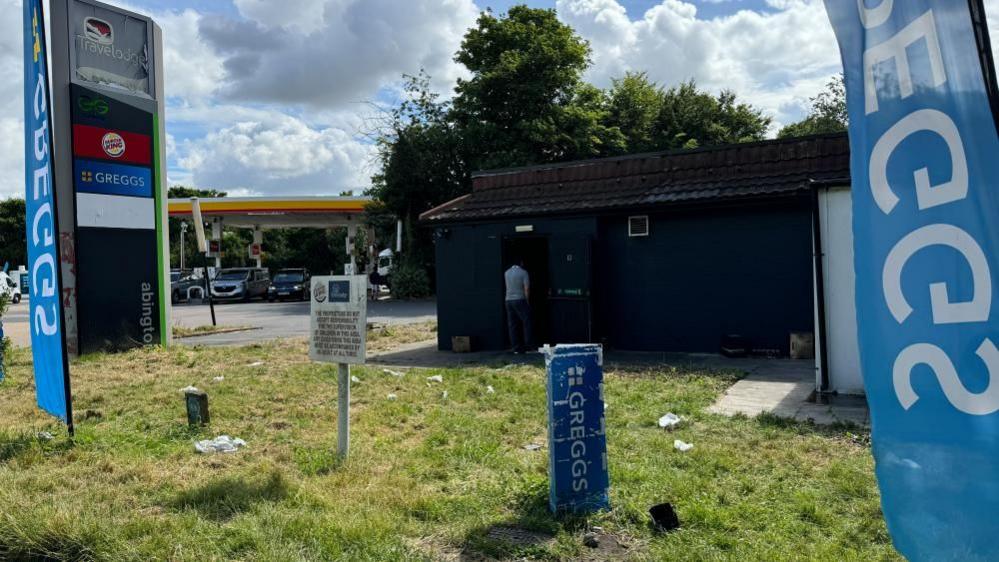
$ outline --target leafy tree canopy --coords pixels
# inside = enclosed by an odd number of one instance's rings
[[[842,75],[832,78],[827,85],[825,90],[811,99],[811,108],[809,114],[801,121],[785,126],[778,134],[778,138],[786,138],[828,133],[833,133],[846,131],[848,126],[848,118],[846,102],[845,87]]]
[[[20,265],[27,265],[27,250],[25,217],[26,213],[25,199],[19,198],[11,198],[0,201],[0,269],[5,263],[9,263],[11,268],[15,268]]]

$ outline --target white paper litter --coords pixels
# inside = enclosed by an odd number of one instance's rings
[[[217,382],[215,383],[221,382],[225,380],[225,377],[223,376],[218,376],[213,378],[213,382]]]
[[[530,443],[532,444],[528,444],[523,447],[524,449],[530,451],[534,451],[538,450],[542,448],[542,446],[538,444]]]
[[[359,383],[361,382],[359,378],[355,376],[351,376],[351,382],[354,383]]]
[[[397,371],[396,371],[389,369],[383,369],[383,373],[388,374],[395,377],[400,378],[404,376],[404,373]]]
[[[448,398],[448,391],[443,391],[442,395],[442,399],[447,400]]]
[[[259,367],[264,365],[265,363],[262,361],[259,361],[255,362],[248,364],[248,367]]]
[[[490,385],[491,386],[487,386],[486,392],[489,394],[491,394],[495,393],[495,389]]]
[[[394,394],[388,394],[387,397],[388,400],[393,401],[397,399],[397,396]]]
[[[659,418],[658,423],[659,427],[666,429],[671,430],[675,428],[681,423],[682,419],[677,415],[671,412]]]
[[[442,383],[443,379],[442,375],[435,375],[430,377],[429,378],[428,376],[426,380],[429,382]]]
[[[681,440],[675,440],[674,445],[675,449],[681,452],[686,452],[691,450],[694,446],[693,444],[687,443]]]
[[[213,439],[196,442],[194,446],[197,452],[204,454],[223,453],[231,453],[236,451],[241,448],[246,446],[246,442],[239,438],[232,438],[226,434]]]
[[[199,391],[199,389],[192,385],[190,385],[186,387],[179,390],[179,392],[183,394],[200,392]]]
[[[50,441],[54,438],[52,434],[46,431],[38,432],[36,436],[38,440],[43,441]]]

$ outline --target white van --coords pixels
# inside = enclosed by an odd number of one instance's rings
[[[8,298],[8,300],[14,304],[18,304],[21,299],[20,291],[17,290],[17,286],[9,275],[4,272],[0,272],[0,293]]]

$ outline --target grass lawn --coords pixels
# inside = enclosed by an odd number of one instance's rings
[[[8,379],[0,385],[0,559],[194,560],[370,560],[603,559],[611,555],[638,560],[708,560],[897,559],[882,519],[866,437],[771,419],[723,418],[702,410],[736,378],[732,374],[675,370],[606,374],[607,417],[613,510],[584,519],[554,520],[547,512],[547,450],[525,451],[524,444],[546,442],[543,370],[533,367],[411,371],[400,379],[373,368],[356,368],[352,399],[352,457],[343,467],[335,461],[335,370],[308,362],[304,341],[235,349],[153,349],[80,359],[73,367],[77,438],[70,446],[63,430],[35,408],[29,354],[19,349],[10,356]],[[210,392],[211,429],[188,430],[180,390],[191,383]],[[666,536],[651,531],[647,507],[666,500],[675,503],[683,528]],[[193,441],[223,434],[244,438],[249,447],[231,455],[202,456],[194,452]],[[489,538],[489,529],[500,524],[554,535],[553,540],[522,547]],[[582,535],[595,524],[628,548],[602,555],[582,545]],[[672,435],[659,429],[655,420],[670,410],[691,421]],[[675,437],[696,444],[688,454],[673,450]],[[427,383],[430,374],[443,374],[444,384]],[[37,438],[41,430],[53,433],[52,441]]]

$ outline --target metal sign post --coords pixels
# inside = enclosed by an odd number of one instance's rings
[[[207,297],[211,313],[212,325],[217,327],[216,317],[213,300],[211,292],[211,281],[207,264],[207,260],[209,253],[209,249],[204,228],[199,199],[196,197],[191,198],[192,208],[192,216],[195,226],[195,230],[198,248],[199,252],[203,253],[206,257],[206,261],[204,267],[205,290],[204,295]]]
[[[341,460],[346,460],[349,450],[350,364],[364,364],[366,349],[366,296],[367,280],[365,276],[324,276],[312,278],[311,284],[310,358],[315,361],[338,364],[338,455]]]

